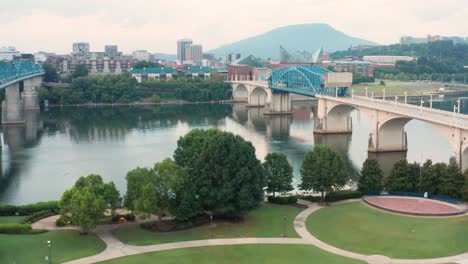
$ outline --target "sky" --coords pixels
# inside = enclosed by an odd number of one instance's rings
[[[72,42],[90,42],[92,51],[102,51],[105,44],[116,44],[125,54],[141,48],[150,52],[176,53],[176,40],[182,38],[192,38],[194,42],[203,44],[205,51],[280,27],[289,25],[311,23],[326,23],[338,30],[352,36],[362,38],[382,44],[398,43],[400,36],[407,35],[423,37],[429,34],[468,36],[468,28],[466,21],[468,14],[468,0],[462,0],[282,0],[186,0],[180,1],[160,0],[9,0],[0,0],[0,46],[15,46],[21,53],[43,51],[65,54],[71,52]]]

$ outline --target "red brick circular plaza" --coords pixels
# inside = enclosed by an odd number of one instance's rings
[[[390,196],[372,196],[370,197],[365,197],[364,200],[367,204],[378,208],[384,210],[397,213],[421,216],[448,216],[455,215],[464,214],[465,212],[463,208],[454,204],[452,204],[440,201],[423,198],[408,197]]]

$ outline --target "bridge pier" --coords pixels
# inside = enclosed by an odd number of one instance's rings
[[[271,100],[268,104],[267,111],[265,114],[272,115],[285,115],[283,114],[292,115],[291,95],[290,93],[284,92],[273,92],[271,96]]]
[[[24,114],[24,103],[20,95],[20,90],[19,83],[15,83],[5,88],[5,99],[2,103],[2,124],[21,124],[25,123]]]
[[[39,110],[39,99],[36,90],[42,83],[42,78],[39,76],[36,77],[24,80],[24,90],[22,95],[24,103],[24,109],[27,110]]]

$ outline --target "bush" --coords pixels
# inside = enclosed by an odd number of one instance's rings
[[[362,193],[358,191],[345,190],[341,190],[339,191],[331,192],[326,194],[325,198],[326,202],[333,202],[350,199],[355,199],[360,198],[364,195]]]
[[[70,222],[71,224],[71,219],[69,217],[61,215],[56,221],[56,226],[61,227],[68,225],[69,225]]]
[[[320,196],[313,196],[307,195],[303,195],[299,197],[301,198],[299,199],[305,200],[311,202],[318,202],[316,203],[320,202]]]
[[[25,217],[23,221],[29,223],[33,223],[42,219],[55,215],[55,213],[50,210],[44,210],[46,211],[42,211],[36,212],[30,215]]]
[[[25,234],[29,233],[32,229],[31,225],[27,224],[21,224],[15,223],[13,224],[0,224],[0,234]]]
[[[284,197],[276,196],[268,196],[268,202],[276,204],[296,204],[298,200],[298,197],[296,196],[282,196]]]
[[[47,202],[41,202],[33,204],[23,205],[19,206],[9,205],[0,205],[0,216],[13,216],[18,214],[19,215],[30,215],[37,212],[49,210],[55,213],[59,212],[58,202],[56,201],[51,201]]]

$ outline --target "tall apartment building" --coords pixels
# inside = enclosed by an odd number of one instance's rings
[[[191,44],[186,47],[186,51],[185,52],[186,58],[183,62],[188,64],[201,65],[203,58],[203,56],[202,45],[198,44]]]
[[[194,42],[190,39],[182,39],[177,41],[177,61],[181,64],[183,64],[184,61],[187,61],[186,53],[187,47],[193,43]]]
[[[140,61],[149,61],[150,59],[151,54],[148,51],[144,50],[135,50],[137,51],[133,51],[132,55],[133,59]]]
[[[73,44],[73,53],[84,52],[90,52],[90,44],[86,42],[76,42],[74,43]]]

